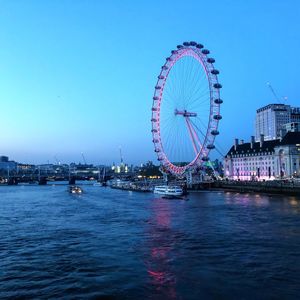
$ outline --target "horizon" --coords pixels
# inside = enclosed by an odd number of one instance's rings
[[[153,92],[160,69],[172,49],[185,41],[194,40],[205,45],[216,60],[216,67],[220,70],[221,98],[225,101],[221,108],[222,119],[219,124],[220,135],[216,139],[216,147],[225,154],[236,138],[248,141],[253,134],[256,109],[277,101],[267,85],[269,81],[282,103],[299,107],[299,92],[297,88],[297,70],[294,66],[299,62],[300,39],[297,17],[300,11],[300,4],[296,1],[272,1],[244,3],[237,1],[215,1],[214,14],[208,13],[202,2],[188,1],[189,5],[182,6],[180,1],[142,3],[135,1],[128,3],[121,2],[45,1],[8,2],[0,1],[0,41],[3,46],[0,50],[0,81],[1,117],[0,152],[12,160],[34,164],[53,163],[56,157],[66,163],[82,161],[81,152],[85,155],[87,163],[110,165],[120,161],[119,147],[121,146],[125,163],[139,165],[149,160],[157,164],[151,134],[151,109]],[[221,158],[217,151],[212,151],[211,159]]]

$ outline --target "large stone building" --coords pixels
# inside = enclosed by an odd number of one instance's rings
[[[285,124],[290,123],[300,123],[300,107],[291,107],[290,105],[280,104],[270,104],[258,109],[256,113],[255,126],[255,140],[258,141],[260,140],[260,135],[263,134],[265,140],[272,140],[280,138],[281,133],[279,131],[284,130]]]
[[[224,165],[225,177],[236,180],[271,180],[277,178],[283,178],[300,177],[300,132],[288,132],[283,138],[268,140],[264,140],[264,135],[260,135],[260,139],[257,143],[254,136],[251,137],[251,142],[245,144],[242,139],[240,143],[237,138],[234,144],[229,150],[225,158]]]

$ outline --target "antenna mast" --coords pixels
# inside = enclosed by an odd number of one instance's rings
[[[120,156],[121,164],[123,164],[123,159],[121,147],[120,145],[119,148]]]
[[[84,155],[82,151],[81,154],[85,165],[87,165],[87,163]]]

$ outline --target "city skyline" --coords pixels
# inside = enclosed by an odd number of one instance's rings
[[[254,131],[255,112],[259,107],[277,102],[266,83],[270,81],[280,99],[284,96],[289,97],[281,103],[299,106],[299,93],[297,89],[297,70],[294,66],[299,60],[300,43],[297,20],[300,10],[300,4],[296,1],[265,1],[262,5],[258,0],[247,4],[237,1],[216,1],[214,6],[205,7],[205,2],[188,1],[189,5],[182,6],[180,1],[141,3],[137,1],[123,2],[71,1],[51,2],[28,1],[24,2],[0,1],[0,39],[2,46],[0,50],[0,83],[1,115],[0,155],[7,155],[13,160],[31,163],[53,162],[55,156],[63,162],[82,161],[81,152],[85,154],[88,163],[107,164],[120,161],[119,148],[121,145],[125,161],[130,164],[138,164],[150,160],[156,161],[151,140],[151,107],[154,88],[159,71],[170,51],[185,40],[196,40],[209,48],[221,72],[219,78],[222,85],[221,96],[224,101],[221,111],[220,134],[216,141],[225,154],[235,137],[249,140]],[[219,157],[215,151],[211,158]]]

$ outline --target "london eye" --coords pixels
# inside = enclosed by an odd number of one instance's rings
[[[165,62],[161,68],[155,88],[152,107],[152,139],[157,158],[160,162],[163,171],[180,177],[188,171],[192,171],[202,166],[203,162],[209,161],[209,152],[215,148],[214,142],[216,137],[219,133],[218,128],[218,124],[222,117],[220,113],[220,106],[223,102],[220,97],[220,90],[222,87],[218,80],[219,71],[215,67],[215,59],[210,56],[210,51],[201,44],[191,41],[178,45],[176,49],[171,51],[171,55],[167,57]]]

